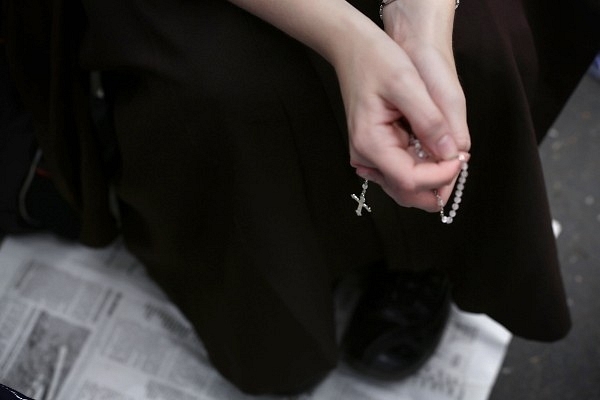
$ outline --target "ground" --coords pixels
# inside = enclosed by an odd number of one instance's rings
[[[489,400],[600,400],[600,75],[596,77],[591,74],[584,76],[578,88],[548,134],[540,149],[546,178],[547,188],[553,216],[562,226],[558,244],[564,279],[573,321],[573,328],[568,337],[560,342],[549,344],[531,342],[516,338],[511,343],[502,369]]]

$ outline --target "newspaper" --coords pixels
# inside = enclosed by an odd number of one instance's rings
[[[240,400],[258,398],[243,394],[219,375],[211,365],[204,349],[187,320],[147,276],[144,268],[118,241],[104,249],[98,250],[62,241],[48,234],[6,238],[0,249],[0,382],[38,400]],[[385,383],[369,381],[341,365],[311,392],[289,399],[364,400],[483,400],[487,398],[497,375],[511,336],[506,330],[485,316],[464,313],[453,308],[450,320],[438,350],[426,365],[413,376],[397,383]],[[355,298],[350,284],[337,294],[338,324],[344,325]]]

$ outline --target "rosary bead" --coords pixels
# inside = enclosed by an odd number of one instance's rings
[[[444,202],[437,189],[433,189],[433,193],[436,198],[439,209],[441,222],[445,224],[451,224],[456,216],[462,200],[463,191],[465,188],[466,181],[468,174],[468,164],[466,161],[466,156],[462,154],[458,157],[461,162],[461,170],[457,182],[454,193],[453,203],[447,217],[444,213]],[[414,154],[420,159],[425,159],[429,158],[429,154],[424,150],[419,140],[412,134],[409,139],[409,147],[414,147]]]

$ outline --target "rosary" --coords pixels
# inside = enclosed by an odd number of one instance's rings
[[[459,155],[459,160],[462,161],[460,173],[455,187],[454,196],[450,211],[446,216],[444,209],[445,204],[437,189],[433,189],[433,195],[436,197],[439,208],[440,219],[443,224],[451,224],[456,216],[462,200],[462,197],[468,175],[468,164],[465,160],[463,155]],[[368,188],[368,181],[366,178],[362,185],[362,190],[361,195],[351,194],[351,198],[355,200],[358,204],[355,212],[358,216],[362,216],[363,208],[370,213],[371,209],[366,203],[366,192]],[[413,135],[411,135],[409,141],[409,147],[413,147],[417,157],[424,160],[430,156],[423,148],[419,140]]]

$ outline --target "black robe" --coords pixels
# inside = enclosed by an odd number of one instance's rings
[[[74,1],[4,0],[9,54],[21,93],[36,117],[38,138],[61,192],[81,214],[83,243],[98,246],[109,243],[120,230],[129,246],[195,326],[218,370],[248,392],[277,392],[296,387],[333,367],[337,361],[332,298],[332,286],[348,272],[383,259],[392,268],[444,267],[452,279],[454,301],[464,310],[487,313],[517,335],[538,340],[557,340],[566,334],[570,326],[537,145],[599,47],[596,20],[585,21],[584,5],[534,0],[464,0],[456,13],[454,40],[457,66],[467,101],[469,126],[473,142],[469,177],[458,217],[451,226],[442,225],[437,215],[399,207],[372,184],[367,196],[374,213],[358,218],[350,194],[360,192],[360,183],[349,163],[343,106],[333,71],[318,55],[274,28],[225,1],[170,1],[95,0]],[[92,128],[89,107],[88,70],[101,70],[114,113],[115,141],[119,156],[108,175],[103,143],[108,141]],[[113,183],[119,201],[120,227],[110,212],[108,186]],[[357,0],[356,6],[377,20],[377,3]]]

